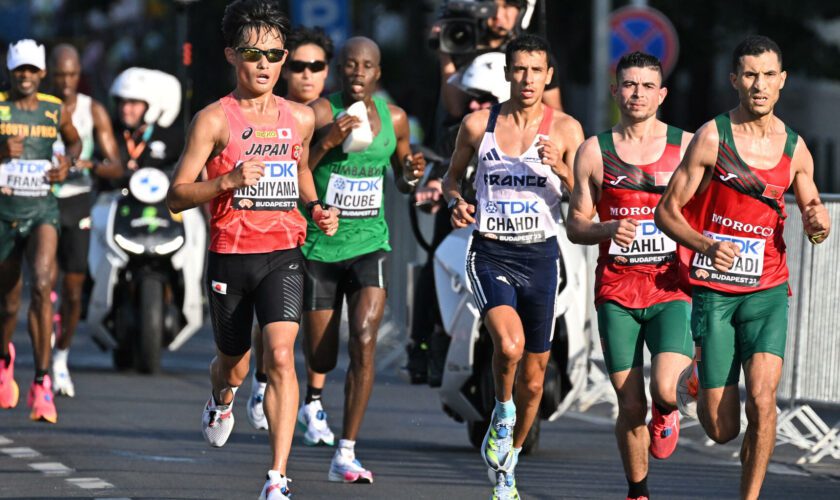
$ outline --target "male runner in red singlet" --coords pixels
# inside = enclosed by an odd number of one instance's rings
[[[679,417],[676,405],[676,387],[679,374],[690,362],[693,351],[689,326],[690,304],[688,295],[680,289],[676,244],[659,230],[653,222],[654,210],[691,137],[688,133],[657,120],[656,112],[668,93],[663,86],[660,60],[651,55],[635,52],[619,60],[612,90],[620,115],[619,123],[611,129],[587,140],[576,155],[575,188],[572,194],[568,226],[569,240],[582,244],[600,244],[600,252],[596,274],[595,300],[605,361],[618,399],[619,410],[615,432],[628,483],[628,499],[647,499],[648,449],[655,458],[664,459],[673,453],[679,437]],[[645,419],[648,407],[644,388],[643,357],[645,343],[651,353],[651,421],[646,430]],[[600,222],[593,222],[596,207]]]
[[[250,334],[254,312],[262,329],[265,352],[264,364],[268,378],[264,404],[273,456],[260,499],[281,499],[290,496],[286,471],[298,402],[298,389],[293,352],[301,314],[304,264],[300,248],[305,238],[306,222],[296,208],[300,199],[320,229],[331,236],[338,228],[337,209],[324,209],[317,199],[307,159],[315,118],[309,107],[283,100],[272,93],[287,53],[284,44],[289,22],[274,2],[266,0],[239,0],[227,6],[222,23],[226,59],[236,70],[237,86],[231,94],[205,108],[195,117],[167,199],[172,210],[178,212],[209,201],[211,205],[211,239],[207,270],[210,309],[218,353],[210,365],[212,394],[203,412],[202,429],[206,440],[215,447],[223,446],[233,429],[232,405],[235,392],[249,372]],[[208,181],[195,182],[206,164]]]
[[[444,180],[444,188],[454,228],[462,228],[475,224],[476,230],[471,242],[466,264],[474,298],[492,339],[494,348],[492,363],[496,403],[481,450],[482,457],[495,476],[494,499],[518,499],[514,471],[520,450],[537,414],[553,337],[560,268],[557,239],[563,185],[570,190],[573,184],[571,165],[584,133],[575,118],[542,104],[543,91],[552,74],[548,64],[549,48],[545,39],[526,34],[509,43],[506,50],[506,77],[510,84],[510,101],[466,115],[461,125],[449,169]],[[461,197],[459,184],[471,159],[477,152],[478,158],[476,177],[476,205],[470,204]]]
[[[655,223],[680,245],[680,255],[693,287],[692,329],[697,348],[696,367],[684,370],[679,385],[696,390],[699,381],[698,416],[706,432],[716,442],[725,443],[740,435],[739,373],[743,365],[747,393],[746,412],[748,423],[741,449],[742,472],[740,494],[745,499],[757,499],[774,446],[776,430],[776,391],[781,375],[786,336],[789,288],[783,228],[786,217],[783,194],[792,184],[806,232],[813,243],[821,243],[830,233],[830,220],[813,180],[813,159],[804,142],[773,113],[786,78],[779,46],[767,37],[752,35],[739,44],[733,54],[730,82],[739,95],[739,106],[700,127],[656,210]]]
[[[286,39],[286,47],[289,52],[287,59],[284,63],[281,76],[286,82],[287,87],[286,100],[302,104],[309,104],[319,98],[324,90],[329,70],[329,63],[332,57],[333,47],[332,41],[322,30],[300,27],[292,30]],[[248,400],[247,409],[248,420],[254,428],[268,430],[268,423],[264,416],[263,403],[267,379],[264,372],[262,360],[263,349],[260,326],[255,324],[253,334],[255,365],[254,377],[251,382],[251,394]],[[325,412],[315,412],[320,418],[310,418],[300,424],[306,427],[304,441],[305,445],[317,445],[321,443],[332,446],[334,442],[334,435],[327,424]],[[307,388],[305,405],[317,400],[320,407],[320,390],[324,387],[326,375],[315,372],[307,365]],[[317,395],[313,389],[317,388]]]

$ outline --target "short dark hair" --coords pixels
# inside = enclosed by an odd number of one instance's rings
[[[620,74],[623,70],[636,67],[641,68],[649,68],[654,69],[659,73],[661,78],[663,75],[661,61],[656,57],[650,54],[645,53],[638,51],[636,51],[622,56],[617,64],[615,72],[616,74],[616,79],[618,80]]]
[[[732,72],[737,74],[743,56],[758,56],[767,52],[773,52],[777,55],[781,67],[782,63],[782,53],[780,48],[777,43],[768,37],[760,35],[751,35],[738,44],[733,52],[732,59]]]
[[[506,65],[510,66],[512,62],[512,57],[515,52],[544,52],[546,56],[546,63],[550,67],[550,47],[546,39],[536,35],[530,34],[525,34],[514,39],[506,45],[505,56]]]
[[[235,47],[245,42],[250,30],[263,31],[277,34],[285,44],[286,37],[289,31],[289,21],[285,14],[281,11],[278,3],[273,0],[237,0],[226,6],[222,21],[222,33],[227,47]]]
[[[291,53],[301,46],[311,44],[320,47],[325,53],[326,62],[331,61],[334,51],[334,46],[330,37],[326,34],[322,28],[318,27],[312,29],[304,27],[299,27],[292,30],[289,34],[286,41],[286,48]]]

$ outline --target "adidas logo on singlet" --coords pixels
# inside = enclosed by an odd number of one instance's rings
[[[496,148],[493,148],[485,154],[481,159],[483,161],[497,161],[501,160],[500,156],[496,150]]]

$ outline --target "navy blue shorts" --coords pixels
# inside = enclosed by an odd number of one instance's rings
[[[483,316],[494,307],[505,305],[512,307],[517,311],[523,326],[525,341],[524,350],[533,353],[543,353],[550,349],[555,327],[555,308],[558,291],[559,269],[559,253],[556,238],[552,237],[544,242],[531,244],[514,244],[490,240],[474,234],[467,256],[467,271],[476,304]]]

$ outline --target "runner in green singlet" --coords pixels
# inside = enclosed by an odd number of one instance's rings
[[[2,332],[0,343],[0,408],[14,408],[18,402],[19,388],[13,377],[15,352],[11,340],[15,329],[22,288],[22,262],[26,256],[31,282],[31,297],[29,309],[29,331],[33,346],[35,378],[29,390],[28,405],[32,408],[30,419],[56,423],[57,417],[49,374],[52,309],[50,295],[58,237],[59,215],[57,202],[51,190],[51,184],[64,181],[71,164],[80,153],[81,142],[68,114],[64,112],[61,100],[53,96],[39,93],[38,88],[46,74],[45,47],[27,39],[10,45],[7,58],[11,87],[9,91],[0,93],[0,325]],[[68,155],[53,154],[53,144],[60,135]]]
[[[409,191],[423,173],[426,164],[422,154],[411,155],[409,141],[409,127],[406,112],[373,95],[381,72],[379,47],[368,38],[356,37],[347,41],[339,57],[338,68],[343,91],[313,102],[318,140],[311,149],[309,158],[320,203],[340,209],[341,226],[332,238],[321,238],[310,219],[303,252],[308,261],[304,295],[304,316],[305,348],[309,366],[315,373],[327,373],[336,366],[342,302],[346,296],[348,305],[350,364],[346,381],[342,438],[331,465],[328,477],[330,481],[371,483],[374,476],[355,459],[354,445],[373,386],[376,337],[383,314],[386,296],[385,264],[390,249],[388,227],[384,217],[384,186],[386,170],[392,167],[398,190]],[[371,127],[373,142],[361,151],[344,153],[343,143],[353,130],[365,126]],[[363,101],[368,122],[345,113],[346,108],[357,101]],[[307,390],[320,392],[321,387]]]

